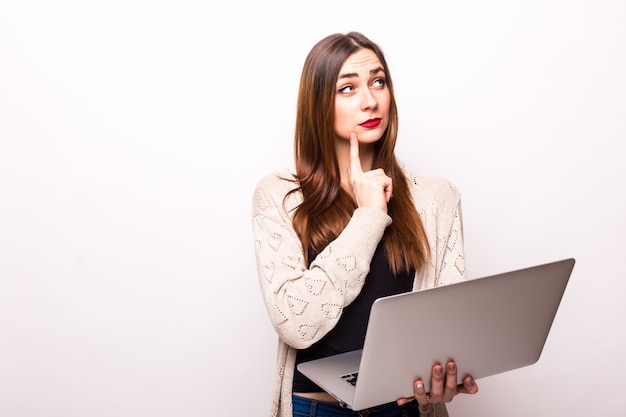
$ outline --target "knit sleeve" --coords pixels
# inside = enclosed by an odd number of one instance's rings
[[[421,273],[416,275],[416,282],[415,289],[421,289],[444,285],[462,281],[466,279],[462,213],[460,193],[454,184],[447,180],[435,177],[411,176],[415,202],[427,235],[431,250],[430,264]]]
[[[256,258],[260,287],[271,322],[282,340],[296,349],[304,349],[319,340],[334,327],[341,315],[344,307],[351,303],[361,290],[376,248],[391,220],[387,214],[373,209],[358,208],[341,234],[333,241],[307,266],[304,261],[303,248],[291,222],[292,211],[299,203],[298,196],[294,193],[285,201],[285,195],[296,186],[293,181],[274,175],[265,178],[257,185],[253,198],[252,211]]]

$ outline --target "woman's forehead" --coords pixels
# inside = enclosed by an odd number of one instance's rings
[[[382,63],[376,54],[371,49],[362,49],[355,52],[348,57],[341,68],[340,74],[353,73],[364,71],[370,71],[374,69],[382,68]]]

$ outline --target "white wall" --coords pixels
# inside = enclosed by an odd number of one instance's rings
[[[625,415],[621,392],[626,342],[624,324],[626,201],[623,183],[626,130],[626,4],[618,0],[544,0],[416,2],[296,2],[110,1],[104,2],[7,0],[0,7],[0,415],[10,417],[266,415],[273,377],[275,339],[259,297],[250,224],[250,196],[257,180],[268,172],[290,165],[294,109],[299,72],[306,53],[317,40],[330,33],[359,29],[380,43],[389,58],[402,119],[398,155],[417,171],[449,177],[463,192],[468,266],[473,277],[573,255],[578,262],[541,360],[536,365],[481,381],[478,396],[459,398],[450,407],[455,416],[539,416]]]

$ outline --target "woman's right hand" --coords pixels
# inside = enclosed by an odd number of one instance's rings
[[[348,174],[350,186],[358,207],[365,207],[374,208],[387,213],[387,204],[391,198],[393,188],[392,179],[385,174],[384,170],[380,168],[364,172],[362,168],[359,153],[359,142],[356,134],[350,133],[350,165]]]

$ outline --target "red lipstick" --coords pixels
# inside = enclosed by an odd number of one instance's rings
[[[370,119],[360,124],[361,127],[368,128],[373,128],[377,126],[381,123],[381,119],[379,118],[372,118],[374,119]]]

